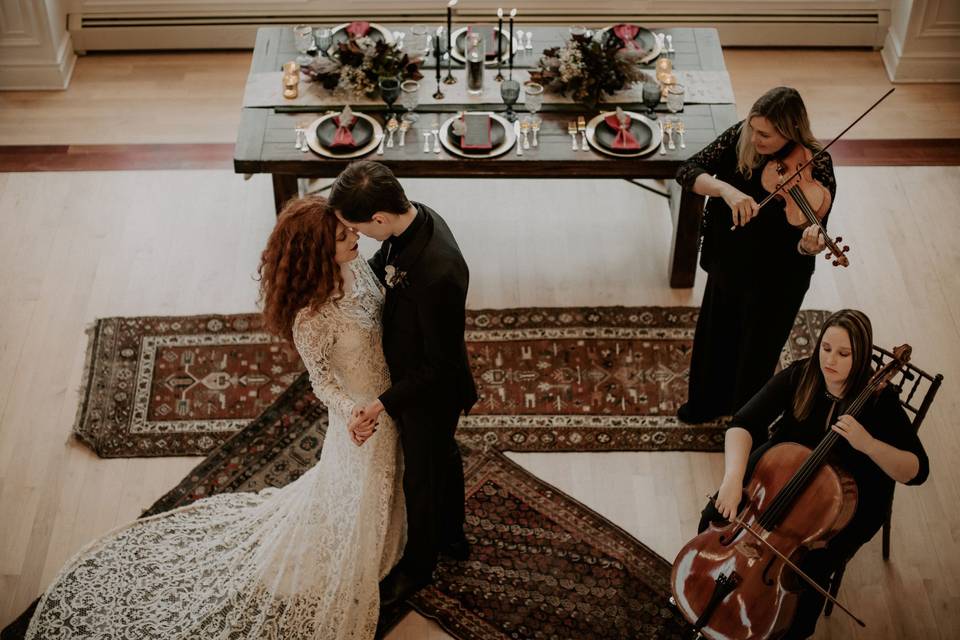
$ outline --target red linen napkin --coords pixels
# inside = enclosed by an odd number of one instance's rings
[[[346,32],[351,36],[357,38],[367,35],[370,29],[370,23],[366,21],[352,21],[346,28]]]
[[[630,131],[630,117],[625,115],[623,124],[618,120],[617,115],[614,113],[603,118],[606,124],[618,131],[617,135],[612,145],[614,149],[640,149],[639,143]]]
[[[357,116],[351,116],[348,122],[342,124],[339,116],[334,116],[333,121],[337,128],[335,135],[330,147],[355,147],[355,142],[351,130],[357,120]]]
[[[626,49],[642,50],[642,47],[637,43],[635,39],[640,30],[640,26],[629,24],[618,24],[613,27],[614,34],[623,41]]]

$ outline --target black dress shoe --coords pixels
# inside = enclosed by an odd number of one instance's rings
[[[440,554],[461,562],[468,560],[470,556],[470,546],[467,540],[465,538],[445,545],[440,550]]]
[[[400,570],[393,570],[380,584],[380,608],[384,609],[396,606],[404,601],[431,582],[431,577],[421,578],[415,578]]]

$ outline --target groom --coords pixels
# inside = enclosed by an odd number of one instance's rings
[[[369,263],[387,289],[383,313],[383,347],[393,385],[368,406],[356,409],[348,428],[357,445],[372,435],[379,412],[386,411],[398,425],[404,458],[404,488],[407,511],[408,541],[401,561],[380,584],[382,609],[399,603],[430,582],[440,552],[465,560],[470,552],[464,534],[464,480],[461,456],[454,437],[460,414],[469,411],[478,398],[469,366],[464,338],[468,269],[450,229],[438,214],[423,204],[410,202],[390,168],[373,161],[359,161],[348,166],[333,183],[328,202],[345,225],[383,243]]]

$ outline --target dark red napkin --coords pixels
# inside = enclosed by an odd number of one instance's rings
[[[370,31],[370,23],[366,21],[352,21],[346,28],[346,32],[351,36],[357,38],[365,36]]]
[[[355,147],[355,142],[351,130],[357,120],[357,116],[352,116],[349,122],[345,124],[341,124],[339,116],[334,116],[333,121],[337,128],[335,135],[330,147]]]
[[[612,145],[614,149],[640,149],[639,143],[630,131],[630,123],[631,121],[629,116],[624,116],[625,121],[622,127],[615,113],[605,116],[606,124],[618,131],[617,135]]]
[[[640,30],[640,26],[629,24],[618,24],[613,27],[614,34],[623,41],[626,49],[642,50],[642,47],[637,43],[635,39]]]

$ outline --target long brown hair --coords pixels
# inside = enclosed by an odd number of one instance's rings
[[[803,145],[815,152],[820,150],[821,146],[813,135],[805,105],[798,91],[789,87],[775,87],[756,100],[741,128],[738,146],[738,168],[741,174],[750,179],[754,170],[764,161],[754,146],[751,139],[752,135],[751,119],[758,116],[767,119],[778,133],[786,139]]]
[[[851,345],[852,366],[843,387],[843,397],[848,398],[865,387],[873,372],[871,361],[873,343],[871,322],[865,314],[857,310],[844,309],[834,313],[826,319],[822,327],[813,352],[805,365],[793,399],[793,412],[796,419],[802,420],[809,416],[816,398],[826,390],[819,359],[822,340],[827,329],[831,327],[840,327],[847,332]]]
[[[260,283],[260,299],[265,327],[273,333],[287,340],[292,340],[292,328],[297,312],[306,307],[316,310],[327,300],[341,298],[343,282],[339,267],[335,260],[338,219],[324,197],[308,196],[289,201],[284,207],[263,251],[258,271]]]

